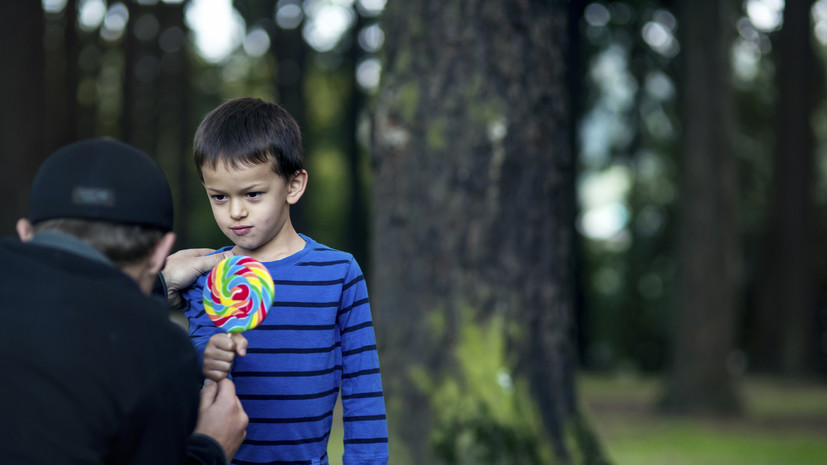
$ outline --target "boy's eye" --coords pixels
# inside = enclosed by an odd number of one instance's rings
[[[251,199],[254,199],[259,198],[262,194],[262,192],[249,192],[251,193],[247,193],[246,196]]]
[[[219,202],[225,200],[226,200],[226,196],[222,194],[214,194],[216,195],[211,195],[211,197],[214,201],[218,201]]]

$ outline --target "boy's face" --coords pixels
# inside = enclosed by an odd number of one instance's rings
[[[300,195],[296,196],[291,186],[283,177],[273,172],[270,163],[265,163],[234,168],[219,162],[214,168],[207,165],[201,167],[204,180],[204,186],[209,197],[212,210],[216,223],[227,237],[241,249],[240,253],[262,260],[272,259],[279,254],[279,240],[293,230],[289,222],[289,205],[295,203]]]

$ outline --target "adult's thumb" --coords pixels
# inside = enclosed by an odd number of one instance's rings
[[[201,390],[200,395],[200,410],[204,411],[203,410],[211,406],[215,402],[217,397],[219,393],[219,388],[218,383],[211,382],[206,384]]]

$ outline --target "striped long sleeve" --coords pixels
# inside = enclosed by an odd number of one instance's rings
[[[233,460],[233,464],[327,464],[326,448],[332,424],[334,407],[340,392],[343,410],[345,465],[367,465],[386,464],[388,460],[388,444],[384,402],[378,356],[366,283],[358,264],[351,255],[319,244],[303,235],[306,244],[303,250],[287,258],[265,264],[273,277],[275,285],[274,302],[261,326],[244,333],[249,343],[246,357],[236,357],[230,373],[242,403],[250,419],[246,438]],[[184,294],[190,335],[201,358],[209,337],[219,331],[204,313],[202,295],[207,276],[202,276]]]

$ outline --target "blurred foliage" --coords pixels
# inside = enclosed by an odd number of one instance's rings
[[[584,51],[587,73],[586,95],[581,123],[581,214],[579,227],[584,236],[583,244],[586,327],[585,365],[594,369],[631,368],[650,372],[664,368],[669,338],[669,297],[675,270],[674,233],[674,212],[677,195],[677,135],[681,128],[676,113],[676,85],[672,77],[672,55],[658,52],[645,42],[640,31],[648,24],[660,24],[665,28],[674,27],[674,18],[660,2],[636,1],[632,2],[592,2],[580,27],[585,38]],[[616,216],[617,229],[596,237],[588,232],[589,215]],[[596,140],[601,132],[606,140],[602,145]]]
[[[667,364],[671,332],[671,315],[676,259],[679,136],[682,126],[677,114],[677,70],[675,61],[680,45],[673,36],[678,26],[668,2],[644,0],[590,2],[580,26],[584,42],[582,55],[587,71],[583,109],[579,119],[581,166],[580,182],[581,210],[578,227],[583,236],[585,343],[582,349],[584,365],[589,369],[658,372]],[[735,88],[737,131],[733,136],[738,175],[738,233],[741,246],[737,284],[739,288],[737,350],[742,350],[749,336],[746,322],[752,310],[756,268],[767,219],[769,188],[772,175],[773,119],[776,98],[774,66],[771,54],[774,29],[765,30],[755,26],[746,9],[773,6],[774,2],[742,1],[739,17],[732,19],[737,35],[733,53],[733,84]],[[817,140],[818,182],[814,195],[818,212],[827,209],[827,173],[825,105],[813,117]],[[827,264],[824,247],[812,252],[818,257],[819,320],[812,322],[824,333],[827,328]],[[588,225],[608,216],[621,226],[605,235],[589,234]],[[819,215],[818,245],[827,241],[825,215]],[[749,369],[748,356],[741,352],[733,355],[743,361],[733,370]],[[824,373],[827,347],[822,347],[818,370]],[[817,51],[823,58],[827,50],[822,42]],[[816,10],[825,10],[824,1],[816,3]],[[661,35],[646,34],[657,29]]]

